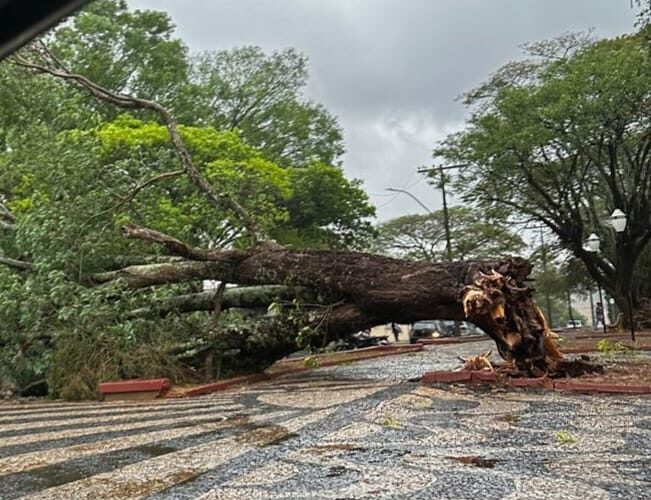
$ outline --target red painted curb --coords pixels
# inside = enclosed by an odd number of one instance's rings
[[[608,394],[651,394],[651,385],[631,385],[567,381],[559,380],[554,381],[544,377],[538,378],[505,378],[503,385],[520,388],[531,388],[593,394],[599,393]],[[428,385],[443,383],[469,382],[477,384],[487,383],[493,385],[496,381],[496,376],[494,372],[486,371],[471,371],[461,370],[459,371],[448,371],[428,372],[424,373],[421,379],[421,384]]]
[[[567,392],[592,393],[613,393],[636,394],[647,394],[651,393],[651,385],[630,385],[616,384],[594,383],[581,382],[561,381],[555,381],[553,385],[554,389]]]
[[[204,395],[224,390],[241,385],[269,380],[271,377],[265,373],[257,373],[255,374],[247,375],[223,380],[218,382],[203,385],[189,389],[179,393],[172,393],[167,396],[169,398],[180,398]]]
[[[572,348],[564,349],[561,347],[560,349],[563,354],[574,354],[587,353],[600,352],[598,348],[594,347],[594,348],[589,347],[585,348]],[[643,351],[651,351],[651,346],[647,345],[643,346],[639,346],[634,348],[630,348],[630,352]]]
[[[568,336],[566,337],[579,340],[590,339],[595,339],[599,340],[604,339],[611,340],[615,340],[619,339],[624,340],[630,339],[630,333],[610,333],[606,334],[600,333],[595,332],[595,333],[572,335],[565,332],[565,334],[561,333],[561,336]],[[636,332],[636,338],[647,338],[651,337],[651,332]]]
[[[393,349],[385,349],[390,346],[380,346],[367,349],[377,349],[376,351],[363,353],[363,355],[352,359],[340,359],[325,360],[321,362],[320,366],[333,366],[344,363],[368,360],[374,358],[420,351],[424,348],[422,344],[412,344],[408,346],[403,346]]]
[[[467,382],[471,380],[472,372],[465,370],[460,371],[447,371],[427,372],[421,377],[421,384],[447,383],[460,382]]]
[[[419,342],[418,343],[399,345],[383,345],[357,349],[346,351],[340,351],[329,353],[311,355],[302,357],[288,358],[281,359],[275,363],[275,366],[281,366],[285,364],[290,364],[303,363],[308,358],[317,359],[321,362],[321,366],[327,366],[339,363],[364,359],[368,359],[372,357],[381,356],[392,354],[398,354],[406,352],[415,352],[423,349],[423,344]],[[337,356],[346,357],[356,357],[352,360],[348,359],[341,360],[333,359],[328,360],[327,358],[336,358]],[[367,353],[371,356],[366,356]]]
[[[161,392],[167,390],[171,387],[171,383],[169,379],[165,378],[159,379],[137,379],[120,381],[104,382],[99,384],[98,389],[101,394],[127,393],[132,392],[146,392],[157,391]]]
[[[494,372],[485,370],[487,371],[471,371],[471,381],[480,383],[487,382],[491,383],[496,381],[496,376]]]

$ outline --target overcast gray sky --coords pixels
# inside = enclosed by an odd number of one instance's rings
[[[343,128],[347,151],[343,165],[347,176],[362,179],[381,220],[409,213],[423,213],[423,209],[406,195],[386,193],[386,187],[407,189],[432,209],[440,208],[440,195],[416,171],[419,166],[432,164],[431,151],[437,141],[462,127],[466,111],[455,98],[463,92],[477,85],[502,64],[519,56],[521,43],[550,38],[568,31],[594,29],[597,36],[610,36],[633,31],[635,15],[628,0],[216,0],[129,0],[132,7],[168,11],[178,27],[178,34],[194,52],[256,44],[269,52],[292,46],[306,54],[310,61],[310,82],[307,92],[308,97],[322,103],[338,117]]]

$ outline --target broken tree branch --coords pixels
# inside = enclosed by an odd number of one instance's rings
[[[0,220],[0,228],[11,231],[15,230],[15,224],[13,223],[8,222],[1,219]]]
[[[3,255],[0,255],[0,263],[15,269],[24,270],[29,270],[33,269],[33,264],[29,262],[15,259],[7,257]]]
[[[12,212],[2,203],[0,203],[0,227],[7,230],[14,230],[15,228],[16,218]]]
[[[190,246],[179,240],[164,233],[132,224],[129,224],[121,227],[122,234],[126,237],[157,243],[163,246],[172,253],[190,260],[204,261],[217,260],[232,260],[243,253],[234,250],[228,251],[209,250]]]

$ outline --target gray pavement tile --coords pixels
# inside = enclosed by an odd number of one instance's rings
[[[457,356],[465,357],[491,348],[487,342],[429,348],[421,352],[320,369],[208,397],[160,403],[138,414],[133,405],[59,405],[60,410],[41,404],[0,413],[0,499],[27,494],[46,499],[87,498],[320,499],[368,498],[387,499],[570,499],[651,498],[651,398],[647,396],[580,396],[546,392],[455,386],[431,389],[409,381],[427,371],[459,367]],[[215,428],[226,413],[241,419],[226,429]],[[48,438],[31,440],[30,432],[42,433]]]

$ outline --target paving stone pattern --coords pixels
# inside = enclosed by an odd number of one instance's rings
[[[461,386],[429,389],[409,380],[425,371],[458,367],[457,355],[466,356],[488,348],[482,344],[429,347],[423,352],[325,368],[200,398],[148,402],[74,403],[42,402],[0,405],[0,498],[89,499],[147,498],[154,499],[465,499],[651,499],[651,397],[566,395],[550,392],[489,389]]]

